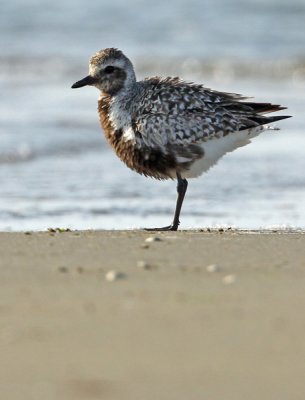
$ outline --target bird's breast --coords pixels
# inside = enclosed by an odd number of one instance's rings
[[[136,137],[137,135],[132,126],[123,127],[115,126],[111,118],[111,99],[107,97],[102,97],[98,103],[98,109],[101,125],[104,131],[105,137],[116,153],[119,158],[131,169],[141,174],[159,179],[166,179],[175,177],[175,172],[177,169],[177,161],[175,155],[166,151],[159,147],[151,148],[143,144],[139,146],[139,142]]]

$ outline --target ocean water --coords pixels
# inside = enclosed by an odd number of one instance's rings
[[[91,54],[104,47],[120,47],[133,61],[139,78],[151,75],[178,75],[187,80],[197,81],[218,90],[231,91],[255,97],[256,101],[269,101],[287,106],[292,118],[278,123],[280,131],[263,133],[249,145],[226,156],[206,174],[190,181],[181,217],[181,228],[198,228],[228,226],[248,229],[282,227],[305,228],[305,0],[282,1],[218,0],[214,2],[178,0],[173,4],[159,0],[152,2],[140,0],[107,2],[102,0],[30,1],[12,0],[1,5],[0,24],[0,183],[0,230],[43,230],[49,227],[64,227],[74,229],[120,229],[159,226],[170,224],[176,201],[176,183],[172,181],[161,182],[140,176],[126,168],[108,146],[100,129],[96,110],[98,93],[94,88],[71,90],[70,85],[87,74],[87,63]]]

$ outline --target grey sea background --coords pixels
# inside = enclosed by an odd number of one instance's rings
[[[97,90],[93,88],[70,90],[71,84],[87,75],[88,58],[100,48],[117,47],[133,60],[138,78],[159,75],[179,76],[187,80],[200,82],[217,90],[235,92],[254,97],[258,101],[269,101],[289,107],[282,114],[293,115],[291,119],[279,122],[280,131],[263,133],[248,146],[227,155],[205,175],[191,180],[181,216],[181,228],[232,227],[247,229],[268,228],[305,228],[305,0],[266,0],[166,1],[80,0],[27,1],[13,0],[1,3],[0,24],[0,230],[44,230],[51,226],[75,229],[122,229],[165,225],[171,222],[176,198],[176,183],[172,181],[161,182],[140,176],[126,168],[106,142],[100,129],[97,112]]]

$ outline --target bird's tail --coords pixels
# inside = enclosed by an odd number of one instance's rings
[[[259,125],[268,125],[274,122],[292,117],[287,115],[272,116],[268,116],[264,115],[267,114],[287,109],[287,107],[284,107],[277,104],[267,103],[244,102],[241,103],[247,107],[247,109],[253,114],[248,119]]]
[[[260,115],[251,117],[251,120],[259,124],[260,125],[267,125],[280,120],[286,119],[292,117],[290,116],[258,116]]]

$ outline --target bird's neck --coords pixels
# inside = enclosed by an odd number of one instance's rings
[[[103,105],[102,109],[107,110],[107,117],[114,130],[124,129],[128,128],[131,124],[131,111],[133,96],[133,88],[128,86],[127,86],[114,95],[104,94],[102,93],[99,99],[99,114],[101,109],[100,105]]]

